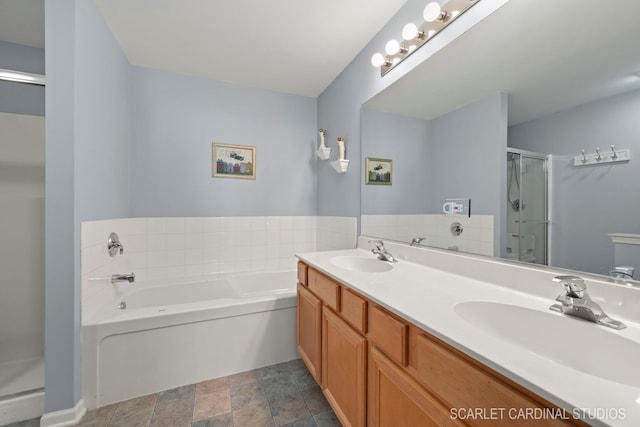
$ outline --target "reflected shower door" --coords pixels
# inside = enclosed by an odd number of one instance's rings
[[[547,259],[548,210],[547,205],[547,159],[520,155],[521,208],[519,214],[520,256],[521,260],[546,265]]]
[[[549,262],[547,249],[548,237],[547,171],[547,160],[545,156],[515,150],[507,153],[507,195],[508,199],[506,216],[507,224],[506,258],[545,265]]]

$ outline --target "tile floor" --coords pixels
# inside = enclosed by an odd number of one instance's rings
[[[87,427],[259,427],[263,426],[312,427],[339,427],[340,424],[320,390],[300,359],[233,375],[173,389],[102,407],[86,413],[78,426]],[[38,427],[37,419],[11,425],[11,427]]]

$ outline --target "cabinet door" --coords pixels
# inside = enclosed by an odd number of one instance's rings
[[[325,306],[323,310],[322,353],[322,386],[326,397],[343,426],[348,427],[365,426],[366,422],[366,353],[367,349],[366,340],[336,314]]]
[[[369,418],[369,426],[374,427],[414,427],[418,426],[422,427],[459,426],[464,424],[451,417],[449,411],[415,382],[412,378],[372,345],[370,353],[371,376],[369,390],[370,395]]]
[[[314,379],[319,383],[321,382],[321,348],[322,304],[320,300],[299,283],[297,287],[297,349],[303,361],[309,370]]]

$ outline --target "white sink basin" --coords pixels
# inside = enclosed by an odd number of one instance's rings
[[[357,256],[339,256],[333,257],[328,260],[335,266],[347,270],[359,272],[373,273],[376,272],[384,272],[392,270],[393,266],[388,262],[380,260],[376,258],[368,258]]]
[[[557,313],[540,311],[513,305],[490,302],[472,301],[455,304],[454,309],[455,313],[475,327],[513,343],[541,356],[573,369],[611,381],[640,388],[640,370],[637,366],[640,355],[640,344],[619,335],[619,331],[609,330],[596,324]]]

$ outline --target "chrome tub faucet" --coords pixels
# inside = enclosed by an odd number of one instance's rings
[[[369,240],[369,243],[373,243],[376,247],[371,250],[371,252],[378,255],[378,259],[385,261],[394,262],[398,261],[392,254],[387,251],[382,240]]]
[[[584,281],[581,277],[569,275],[563,275],[552,278],[554,282],[563,284],[566,292],[555,299],[562,304],[553,304],[549,309],[568,315],[577,317],[605,326],[618,330],[626,328],[626,324],[610,318],[602,309],[599,305],[592,300],[588,294]]]
[[[127,282],[132,283],[135,281],[135,275],[136,274],[133,273],[129,274],[123,274],[125,275],[119,274],[115,274],[111,276],[111,283],[123,282]]]

